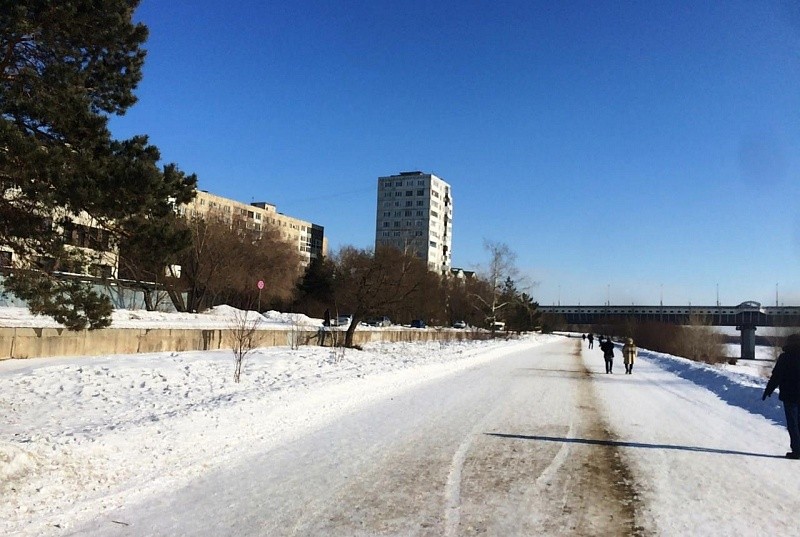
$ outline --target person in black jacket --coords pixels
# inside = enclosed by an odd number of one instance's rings
[[[601,336],[600,343],[600,348],[603,352],[605,363],[606,373],[609,374],[613,373],[614,344],[610,337],[606,337],[604,340]]]
[[[783,403],[786,419],[786,424],[790,438],[790,452],[786,453],[786,458],[793,459],[800,459],[800,334],[794,334],[787,337],[783,349],[783,353],[778,357],[770,378],[762,396],[762,401],[770,396],[777,387],[779,391],[779,398]]]

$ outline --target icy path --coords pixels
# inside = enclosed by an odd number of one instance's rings
[[[787,443],[784,429],[642,359],[629,377],[618,362],[615,375],[604,375],[600,351],[583,349],[579,339],[543,339],[511,343],[476,344],[462,348],[383,349],[383,353],[349,354],[342,363],[331,364],[311,350],[254,359],[244,385],[232,386],[198,372],[222,366],[213,358],[170,356],[157,368],[144,367],[144,361],[121,366],[119,360],[47,364],[46,372],[20,364],[0,364],[0,405],[8,405],[12,431],[26,431],[25,422],[38,426],[19,442],[7,427],[0,438],[0,485],[18,507],[3,506],[8,533],[23,535],[515,535],[758,535],[796,535],[800,462],[781,459]],[[117,409],[113,417],[92,413],[98,396]],[[51,445],[59,455],[50,467],[38,466]],[[58,386],[85,392],[71,398],[59,396]],[[66,440],[56,430],[59,424],[71,424]],[[209,383],[201,390],[190,390],[200,378]],[[87,376],[103,374],[104,382],[90,382]],[[1,398],[12,390],[22,402]],[[102,476],[111,484],[93,483],[91,476]],[[76,484],[76,496],[64,491],[70,482]],[[2,455],[21,453],[7,465]],[[89,478],[80,463],[91,463]],[[52,485],[42,470],[52,469]],[[80,407],[69,416],[68,403]]]
[[[706,536],[755,535],[797,535],[800,509],[800,461],[785,460],[782,456],[788,449],[788,435],[784,427],[778,426],[762,417],[729,405],[708,390],[664,371],[645,359],[637,362],[633,375],[624,375],[624,367],[617,357],[614,375],[605,375],[602,355],[596,350],[583,349],[583,359],[592,374],[592,385],[598,396],[603,414],[611,419],[615,446],[632,472],[639,498],[645,507],[641,514],[645,524],[659,535],[702,535]],[[752,397],[760,400],[761,389],[752,389]]]

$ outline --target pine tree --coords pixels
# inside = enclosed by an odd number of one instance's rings
[[[121,240],[142,229],[142,220],[169,218],[171,204],[185,203],[193,196],[196,177],[183,175],[173,164],[159,169],[160,152],[142,136],[120,141],[112,138],[107,126],[109,115],[121,115],[136,101],[133,91],[140,80],[145,53],[142,46],[147,36],[146,26],[131,21],[139,0],[0,0],[0,248],[13,251],[20,261],[4,281],[5,289],[26,300],[32,312],[50,315],[72,329],[108,326],[111,302],[82,284],[55,278],[52,273],[85,261],[75,248],[65,248],[63,231],[79,214],[89,218]],[[153,250],[164,244],[153,242]],[[38,266],[38,271],[21,269]]]

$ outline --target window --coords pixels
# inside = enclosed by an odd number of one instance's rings
[[[424,190],[420,189],[418,190],[417,191],[417,196],[423,196],[424,194]]]
[[[406,191],[405,192],[405,196],[407,196],[408,197],[413,195],[413,190],[408,190]]]
[[[395,192],[394,193],[395,197],[399,197],[402,196],[402,192],[401,191],[397,191]]]
[[[403,182],[401,181],[396,181],[395,184],[396,187],[401,187],[403,186]]]
[[[93,276],[101,278],[111,278],[112,274],[112,267],[102,264],[92,264],[89,268],[89,273]]]
[[[424,205],[424,201],[422,200],[417,200],[416,205],[418,206],[422,206]]]
[[[431,210],[430,213],[433,218],[437,218],[438,217],[438,213],[435,211]]]
[[[405,206],[408,207],[409,207],[413,206],[413,202],[409,200],[408,202],[407,200]]]
[[[417,186],[423,186],[425,185],[425,181],[423,180],[418,180],[417,182]]]
[[[394,223],[394,227],[399,228],[401,223],[399,222],[401,221],[395,221]]]
[[[385,228],[390,226],[390,222],[386,221],[384,222],[383,223],[383,227],[385,227]]]
[[[424,215],[423,211],[419,210],[416,211],[416,216],[420,217]]]
[[[406,210],[404,216],[408,217],[412,216],[412,211],[410,210]]]

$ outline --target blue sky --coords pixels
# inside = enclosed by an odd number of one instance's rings
[[[357,0],[344,2],[143,0],[135,16],[151,29],[144,78],[137,91],[140,100],[124,117],[112,119],[112,130],[118,138],[145,132],[161,150],[163,159],[199,176],[199,188],[244,202],[269,201],[281,212],[323,225],[332,251],[343,245],[370,247],[374,245],[377,177],[411,169],[435,173],[453,185],[453,265],[473,269],[488,262],[483,239],[505,242],[518,254],[517,265],[534,285],[531,292],[541,303],[622,304],[714,304],[718,297],[725,306],[752,299],[774,306],[777,288],[780,303],[800,306],[800,10],[796,1],[766,0],[711,2],[596,2]]]

